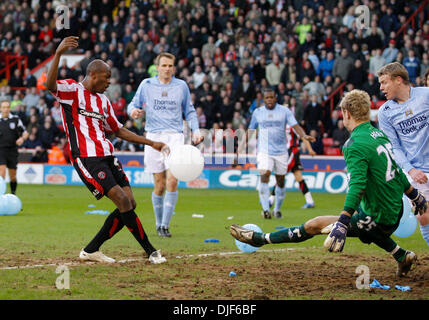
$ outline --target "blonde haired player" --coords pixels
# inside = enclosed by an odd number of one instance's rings
[[[155,63],[158,74],[153,77],[145,79],[141,82],[133,99],[128,106],[128,114],[134,119],[142,118],[146,113],[146,138],[156,141],[160,141],[166,144],[172,149],[176,146],[184,144],[183,124],[183,116],[190,125],[193,135],[192,140],[194,144],[202,143],[203,139],[200,133],[198,121],[195,109],[191,101],[190,91],[185,81],[174,77],[175,69],[175,56],[166,52],[162,52],[157,56]],[[162,237],[171,237],[170,228],[170,223],[178,198],[178,181],[169,170],[162,153],[150,147],[145,147],[144,158],[145,171],[153,174],[154,180],[154,189],[152,195],[152,202],[156,220],[156,227],[158,235]]]
[[[429,195],[429,88],[425,87],[412,87],[409,78],[406,68],[398,62],[394,62],[384,66],[378,71],[378,75],[380,84],[380,90],[385,94],[387,101],[379,108],[378,117],[380,129],[385,132],[392,144],[396,162],[404,171],[411,184],[422,192],[427,199]],[[419,221],[421,233],[425,241],[429,246],[429,212],[417,217]]]

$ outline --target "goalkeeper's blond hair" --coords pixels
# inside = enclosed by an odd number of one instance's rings
[[[367,92],[355,89],[347,93],[346,93],[340,103],[341,110],[347,110],[356,121],[361,121],[365,122],[370,120],[370,111],[371,101],[369,96]]]

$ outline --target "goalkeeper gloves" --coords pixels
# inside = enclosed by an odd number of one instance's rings
[[[342,252],[345,244],[348,227],[349,222],[351,218],[350,216],[343,214],[342,213],[338,220],[334,225],[332,230],[324,242],[324,247],[328,249],[329,252]]]
[[[417,189],[413,189],[407,196],[411,201],[413,205],[414,209],[414,213],[415,215],[420,214],[420,215],[424,214],[428,207],[428,206],[427,202],[425,198]]]

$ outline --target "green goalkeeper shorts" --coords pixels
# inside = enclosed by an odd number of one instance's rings
[[[376,222],[359,207],[358,212],[353,215],[350,221],[349,226],[347,233],[347,237],[357,237],[364,243],[369,244],[378,240],[389,238],[399,225],[403,212],[403,205],[401,211],[395,224],[391,225],[382,224]]]

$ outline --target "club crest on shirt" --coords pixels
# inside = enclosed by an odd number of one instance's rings
[[[168,92],[167,91],[163,91],[161,95],[163,96],[161,97],[168,97]]]
[[[273,118],[273,116],[274,115],[270,114],[269,113],[268,118]]]
[[[406,117],[413,115],[413,113],[411,109],[409,109],[405,111],[405,116],[408,116]]]
[[[14,130],[16,126],[14,122],[10,122],[9,125],[10,129],[13,130]]]

